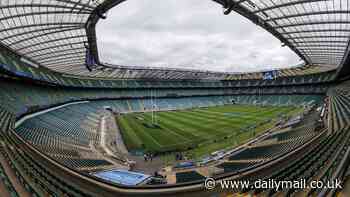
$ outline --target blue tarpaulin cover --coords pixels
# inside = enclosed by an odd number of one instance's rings
[[[137,185],[143,182],[147,179],[151,177],[150,175],[146,175],[141,173],[133,172],[125,170],[113,170],[111,171],[106,171],[100,172],[93,174],[95,176],[111,182],[124,185],[133,186]]]

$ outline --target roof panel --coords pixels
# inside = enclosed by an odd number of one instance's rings
[[[33,61],[49,68],[55,66],[58,62],[62,60],[62,57],[66,57],[66,62],[74,62],[76,57],[84,57],[86,52],[85,47],[88,46],[85,25],[88,19],[98,5],[104,2],[103,0],[15,0],[2,0],[0,4],[0,34],[1,42],[18,53]],[[75,56],[61,56],[67,52],[75,53]],[[61,65],[64,67],[72,66],[73,64]],[[50,59],[44,59],[48,57]]]
[[[271,32],[278,32],[281,41],[298,53],[301,58],[308,60],[310,64],[319,62],[319,58],[312,55],[313,51],[321,48],[326,51],[338,48],[340,53],[344,54],[350,35],[350,5],[349,0],[233,0],[221,0],[222,4],[231,4],[231,8],[254,21],[253,21]],[[333,64],[337,66],[341,63],[341,59],[337,58],[325,57],[321,59],[329,60],[328,64]],[[339,46],[343,46],[341,50]],[[230,8],[230,6],[225,7]]]

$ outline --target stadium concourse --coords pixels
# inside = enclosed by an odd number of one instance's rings
[[[126,0],[52,0],[48,1],[0,0],[0,197],[44,196],[71,197],[155,196],[350,196],[350,80],[349,52],[350,24],[350,1],[343,0],[213,0],[223,6],[225,15],[237,12],[276,37],[302,59],[305,63],[299,67],[263,72],[241,73],[146,67],[140,68],[102,63],[99,59],[95,28],[99,21],[107,17],[106,12]],[[218,183],[224,180],[263,180],[290,181],[303,179],[307,184],[314,180],[324,183],[340,180],[342,187],[298,188],[285,188],[279,191],[274,188],[239,187],[226,190],[219,188],[205,188],[204,179],[212,177]]]

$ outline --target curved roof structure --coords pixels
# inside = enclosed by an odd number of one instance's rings
[[[0,33],[1,43],[25,57],[33,62],[54,70],[61,71],[71,68],[79,68],[84,69],[86,48],[88,47],[86,28],[86,24],[90,16],[102,1],[98,0],[49,0],[39,1],[17,0],[5,0],[0,2]]]
[[[350,31],[349,8],[350,4],[348,0],[259,0],[218,0],[227,8],[226,15],[232,10],[236,11],[266,29],[282,41],[286,45],[296,52],[303,60],[310,64],[318,64],[339,65],[343,58],[348,42]]]
[[[1,43],[25,58],[37,64],[59,72],[82,75],[97,76],[105,71],[110,72],[103,76],[109,76],[117,72],[113,66],[99,63],[96,39],[95,26],[108,10],[127,0],[45,0],[39,1],[17,0],[3,0],[0,4],[0,37]],[[349,0],[212,0],[221,4],[226,9],[224,14],[228,14],[232,11],[237,12],[268,31],[280,40],[286,46],[292,49],[306,64],[329,65],[339,66],[344,61],[350,35],[350,5]],[[86,68],[87,50],[97,63],[92,67]],[[95,70],[93,75],[89,74],[89,70]],[[228,15],[227,20],[231,20]]]

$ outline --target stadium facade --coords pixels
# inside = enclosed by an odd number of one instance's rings
[[[269,133],[252,141],[247,147],[229,153],[208,166],[215,172],[208,174],[217,180],[275,180],[296,179],[331,181],[338,179],[347,184],[349,172],[350,152],[350,136],[349,130],[350,118],[349,60],[350,16],[348,0],[297,0],[293,1],[261,0],[213,0],[224,7],[224,13],[237,12],[272,34],[299,56],[306,63],[299,67],[274,71],[247,73],[229,73],[179,69],[141,68],[103,63],[99,59],[95,28],[98,21],[106,18],[105,12],[126,0],[60,0],[42,1],[6,0],[0,2],[0,127],[1,134],[0,163],[0,192],[5,196],[215,196],[221,193],[230,194],[234,191],[223,191],[218,188],[208,191],[204,186],[204,177],[194,167],[175,174],[175,183],[159,183],[156,179],[146,184],[129,185],[114,183],[91,174],[98,169],[108,170],[111,163],[92,150],[93,143],[98,143],[102,136],[98,131],[107,108],[123,113],[138,112],[154,108],[152,101],[157,100],[158,110],[181,109],[236,104],[272,106],[302,106],[307,109],[304,118],[294,125],[291,132]],[[236,188],[235,192],[272,196],[278,194],[285,196],[294,195],[347,196],[346,191],[336,188],[302,189],[289,189],[281,191]],[[124,170],[129,159],[117,152],[112,162]],[[315,107],[322,109],[321,116],[317,115]]]

